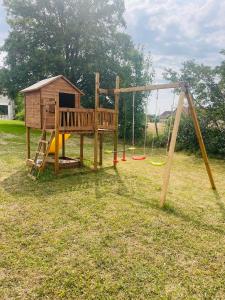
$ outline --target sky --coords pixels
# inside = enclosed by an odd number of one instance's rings
[[[146,50],[151,52],[153,62],[153,66],[156,72],[155,83],[159,83],[163,82],[162,74],[165,68],[171,68],[178,71],[183,61],[192,59],[197,62],[212,66],[218,65],[222,59],[222,55],[219,53],[221,49],[225,49],[225,0],[125,0],[126,11],[125,16],[127,24],[127,30],[136,44],[143,45]],[[158,107],[159,112],[166,110],[170,110],[173,99],[170,91],[160,91]],[[150,103],[149,110],[151,113],[155,113],[155,103]]]
[[[125,0],[125,8],[126,6],[125,18],[127,25],[126,31],[132,36],[135,44],[144,46],[146,52],[150,51],[151,53],[153,64],[156,74],[154,83],[159,83],[163,82],[162,74],[165,68],[171,68],[178,71],[183,62],[189,59],[193,59],[200,63],[213,66],[218,65],[222,59],[220,52],[221,49],[225,49],[225,0]],[[170,110],[173,96],[170,91],[161,91],[159,94],[159,101],[157,107],[157,113],[161,113],[165,110]],[[0,0],[0,46],[8,34],[8,28],[5,18],[5,12],[2,4],[2,0]],[[148,112],[155,113],[155,103],[151,102],[148,107]],[[2,65],[2,54],[0,54],[0,65]]]

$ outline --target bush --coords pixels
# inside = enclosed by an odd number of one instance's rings
[[[19,120],[24,121],[25,117],[25,114],[24,109],[20,111],[16,114],[16,120]]]
[[[202,134],[206,149],[209,154],[217,155],[225,158],[225,128],[219,128],[215,126],[210,125],[204,117],[200,115],[199,122]],[[184,150],[189,151],[195,153],[199,152],[199,147],[197,138],[195,132],[194,126],[191,117],[182,117],[179,128],[177,142],[177,150]]]

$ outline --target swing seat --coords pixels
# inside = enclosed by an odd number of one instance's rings
[[[158,162],[160,161],[150,161],[150,163],[154,166],[162,166],[166,164],[166,161]]]
[[[133,158],[131,159],[136,160],[145,160],[146,158],[146,156],[144,155],[137,156],[135,155],[131,157]]]
[[[136,147],[130,147],[126,150],[136,150]]]
[[[105,150],[104,153],[107,154],[112,154],[114,152],[111,150]]]

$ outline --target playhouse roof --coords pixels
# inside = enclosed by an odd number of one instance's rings
[[[55,81],[60,78],[64,79],[67,83],[73,87],[76,91],[82,95],[84,95],[85,94],[74,85],[66,78],[62,75],[58,75],[58,76],[48,78],[40,81],[20,91],[23,93],[39,90],[41,88]]]

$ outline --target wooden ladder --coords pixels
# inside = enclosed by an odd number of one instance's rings
[[[31,168],[29,174],[27,175],[33,179],[37,179],[41,171],[43,171],[45,167],[51,144],[55,136],[55,132],[54,129],[51,133],[49,140],[45,140],[45,134],[47,133],[43,129],[41,137],[39,141],[36,153],[34,159],[29,159],[29,163],[31,164]]]
[[[37,150],[35,154],[34,160],[30,159],[28,160],[31,165],[31,168],[29,173],[28,176],[35,180],[36,179],[37,179],[41,171],[43,171],[45,167],[48,155],[50,150],[51,144],[55,136],[55,130],[51,130],[51,132],[49,140],[46,140],[46,114],[45,115],[44,122],[41,137],[38,144]],[[55,101],[49,101],[45,103],[46,112],[47,112],[47,106],[50,105],[55,104]]]

